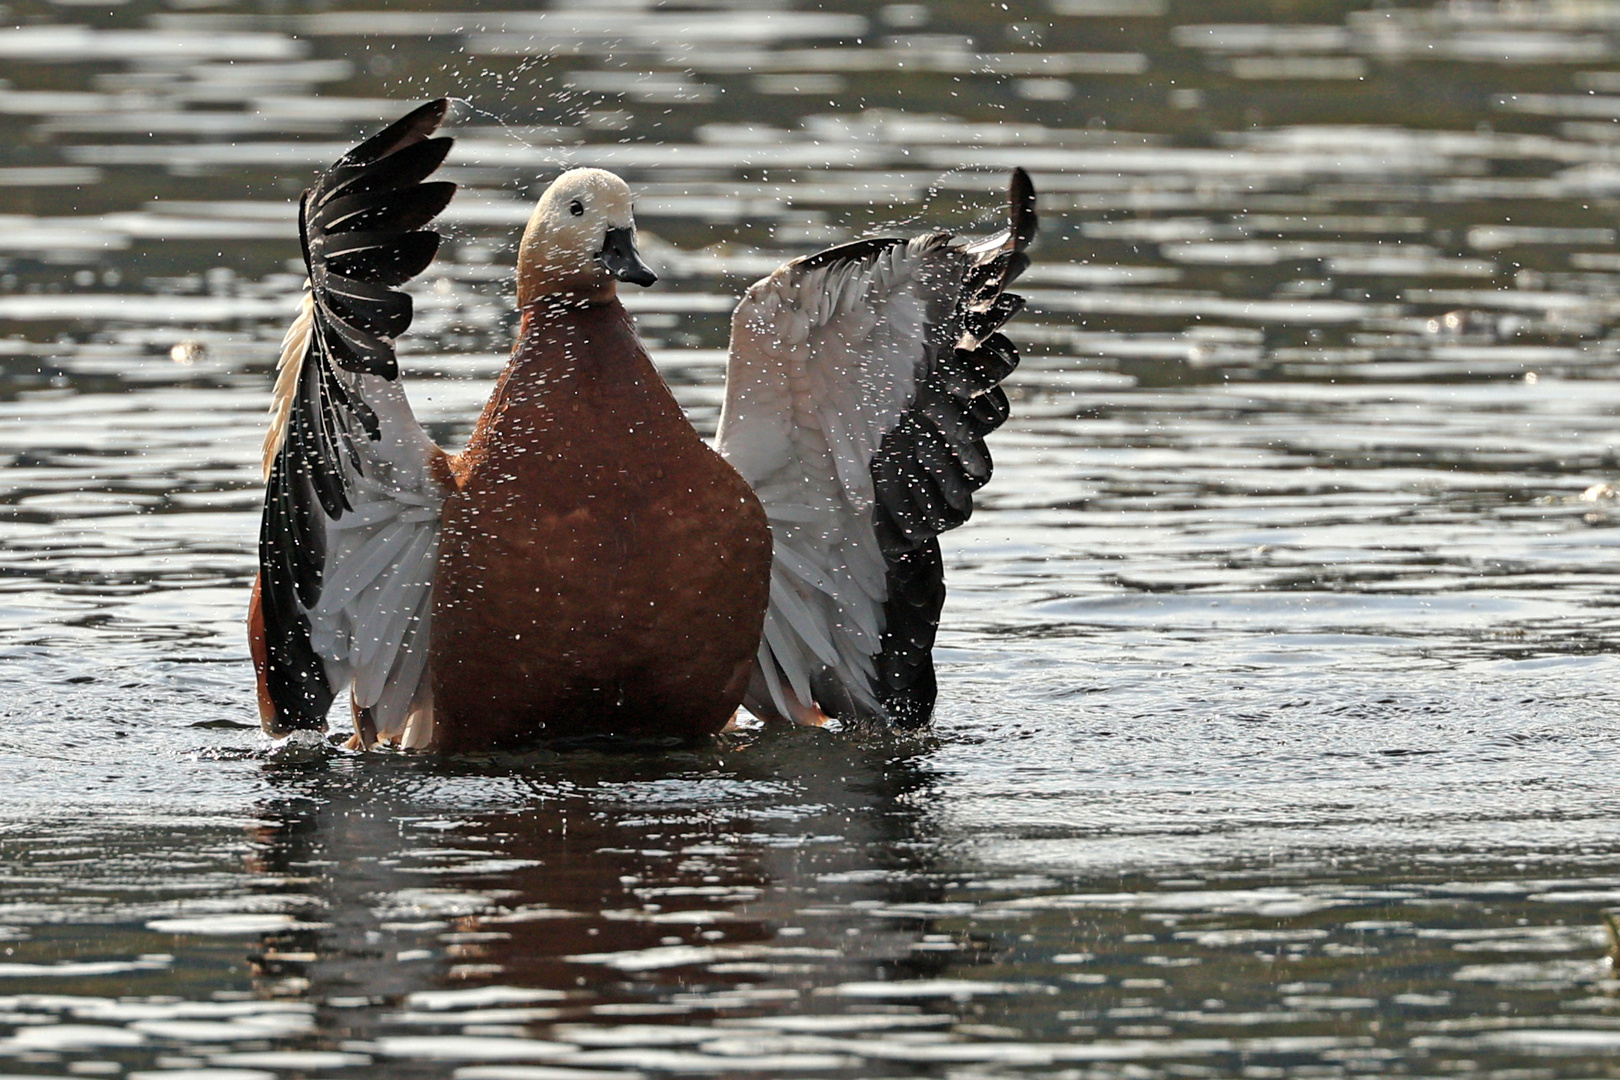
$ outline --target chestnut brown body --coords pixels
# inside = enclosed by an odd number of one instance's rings
[[[442,537],[434,589],[431,664],[437,744],[444,749],[484,747],[559,735],[589,734],[698,736],[719,731],[741,702],[758,645],[770,584],[771,540],[764,510],[745,481],[697,436],[643,348],[623,307],[610,294],[585,304],[546,296],[528,306],[514,353],[464,452],[452,461],[456,488],[444,504]]]

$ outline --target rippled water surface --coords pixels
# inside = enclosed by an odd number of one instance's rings
[[[561,1080],[672,1076],[1109,1077],[1468,1075],[1523,1080],[1620,1072],[1620,999],[1603,914],[1620,906],[1615,674],[1620,576],[1620,5],[1599,0],[1427,3],[1092,0],[903,4],[612,0],[500,11],[430,3],[20,0],[0,37],[0,1076],[262,1080],[351,1077]],[[242,621],[254,560],[262,428],[276,346],[300,285],[293,203],[316,169],[414,99],[459,96],[449,243],[421,281],[406,362],[419,412],[448,446],[464,438],[510,340],[510,258],[533,197],[563,164],[606,165],[630,180],[657,287],[632,298],[642,333],[699,429],[713,432],[732,298],[784,258],[876,230],[992,227],[1008,166],[1035,174],[1044,228],[1015,336],[1014,417],[992,440],[998,471],[971,523],[950,536],[938,723],[924,738],[758,730],[693,748],[449,760],[271,751],[258,733]]]

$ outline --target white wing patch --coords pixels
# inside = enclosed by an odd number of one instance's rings
[[[874,495],[871,464],[886,434],[913,400],[918,372],[927,355],[930,309],[956,303],[946,276],[930,272],[941,245],[925,238],[888,246],[861,258],[840,259],[806,268],[803,260],[788,264],[750,288],[734,314],[725,400],[717,449],[750,483],[766,510],[775,543],[771,585],[758,668],[776,713],[803,722],[820,722],[816,684],[836,680],[861,712],[880,710],[871,692],[875,657],[881,649],[886,566],[873,523]]]

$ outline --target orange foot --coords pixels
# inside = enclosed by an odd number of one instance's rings
[[[822,711],[814,704],[795,711],[794,722],[802,726],[808,726],[823,727],[833,719]]]

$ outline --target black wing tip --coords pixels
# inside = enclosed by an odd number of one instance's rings
[[[329,360],[346,371],[370,373],[391,380],[398,375],[392,343],[411,324],[410,298],[392,291],[425,269],[438,249],[438,236],[426,228],[451,202],[458,187],[453,182],[426,180],[442,163],[453,141],[447,137],[429,138],[448,110],[450,99],[441,98],[419,107],[350,151],[303,197],[299,219],[305,259],[316,301],[316,336]],[[346,299],[334,292],[334,275],[377,288]],[[373,257],[353,255],[361,238],[375,250],[389,249]],[[328,246],[337,250],[332,265],[328,265]],[[431,234],[432,242],[407,238]]]
[[[1014,167],[1009,180],[1007,233],[992,239],[965,274],[964,289],[954,316],[964,335],[953,347],[946,347],[931,366],[907,415],[886,433],[870,466],[877,497],[873,520],[886,564],[885,628],[872,688],[891,727],[922,728],[930,721],[938,689],[931,655],[944,598],[944,570],[937,537],[967,520],[973,509],[972,494],[989,480],[993,466],[983,437],[1005,422],[1010,408],[1000,385],[1020,361],[1014,344],[998,331],[1023,307],[1023,298],[1004,290],[1030,263],[1024,249],[1033,241],[1038,227],[1035,186],[1026,170]]]
[[[451,103],[449,98],[439,98],[419,106],[386,128],[362,142],[345,154],[339,164],[363,164],[373,162],[428,139],[437,129],[447,115]]]
[[[886,623],[872,687],[888,723],[895,728],[920,728],[930,721],[937,694],[937,684],[932,654],[945,595],[941,550],[937,540],[932,538],[889,559],[888,582],[891,597],[886,605]]]
[[[441,97],[429,101],[418,107],[403,119],[409,121],[418,119],[431,125],[427,130],[431,131],[443,121],[449,110],[451,99],[447,97]]]
[[[420,141],[432,135],[448,115],[452,99],[446,97],[441,97],[429,101],[415,108],[390,127],[413,136],[412,141]]]
[[[842,261],[853,261],[870,258],[896,246],[908,243],[905,237],[870,237],[827,248],[815,253],[792,260],[788,265],[801,270],[817,269]]]
[[[933,663],[929,657],[924,671],[917,676],[915,681],[901,688],[890,690],[883,694],[880,703],[889,722],[893,727],[904,730],[913,730],[926,727],[931,722],[938,689]]]
[[[1038,216],[1036,210],[1036,193],[1031,177],[1025,169],[1015,166],[1012,171],[1009,186],[1009,232],[1013,241],[1013,250],[1020,253],[1034,240],[1038,227]]]
[[[262,677],[275,714],[264,719],[265,731],[278,738],[300,728],[322,730],[334,696],[326,678],[324,665],[313,649],[306,610],[317,601],[321,585],[320,565],[300,557],[300,553],[317,553],[323,546],[319,525],[312,521],[314,493],[292,462],[293,450],[285,444],[276,457],[261,517],[258,549],[260,573],[259,611],[265,651]]]

